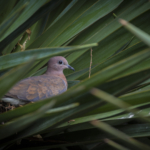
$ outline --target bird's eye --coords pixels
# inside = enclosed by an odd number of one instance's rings
[[[59,64],[62,64],[62,61],[59,61]]]

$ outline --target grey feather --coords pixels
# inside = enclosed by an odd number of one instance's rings
[[[27,103],[26,101],[22,101],[18,99],[10,98],[3,98],[0,100],[4,100],[2,101],[7,102],[13,105],[23,105]]]

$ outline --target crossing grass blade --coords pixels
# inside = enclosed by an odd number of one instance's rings
[[[142,143],[134,139],[122,132],[103,122],[96,120],[94,121],[91,122],[91,123],[98,128],[99,128],[110,134],[111,134],[121,140],[130,144],[139,149],[143,150],[143,148],[146,150],[150,149],[150,148],[149,146]]]
[[[122,19],[119,19],[119,21],[122,25],[136,36],[141,40],[147,45],[150,46],[150,35],[141,30],[130,23],[129,23],[126,21]]]

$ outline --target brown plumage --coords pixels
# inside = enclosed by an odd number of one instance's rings
[[[62,93],[66,91],[67,89],[67,81],[65,75],[63,74],[63,70],[67,68],[74,70],[75,69],[70,66],[69,66],[67,61],[64,57],[60,56],[56,56],[51,58],[48,63],[48,67],[46,73],[42,75],[38,76],[30,77],[22,80],[15,85],[5,96],[26,101],[36,101],[54,96]]]

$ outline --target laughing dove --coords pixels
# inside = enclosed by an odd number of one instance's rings
[[[67,81],[65,75],[63,74],[63,70],[67,68],[74,70],[74,68],[70,66],[65,58],[61,56],[55,56],[57,57],[53,57],[48,61],[48,65],[46,73],[42,75],[38,76],[30,77],[22,80],[15,85],[5,96],[5,97],[9,97],[15,99],[15,100],[17,99],[22,100],[18,103],[17,101],[16,103],[14,102],[11,104],[19,104],[19,105],[23,104],[27,102],[33,102],[47,98],[60,94],[66,91],[67,89]],[[10,102],[8,98],[3,98],[2,100],[6,102],[6,101],[12,103]]]

